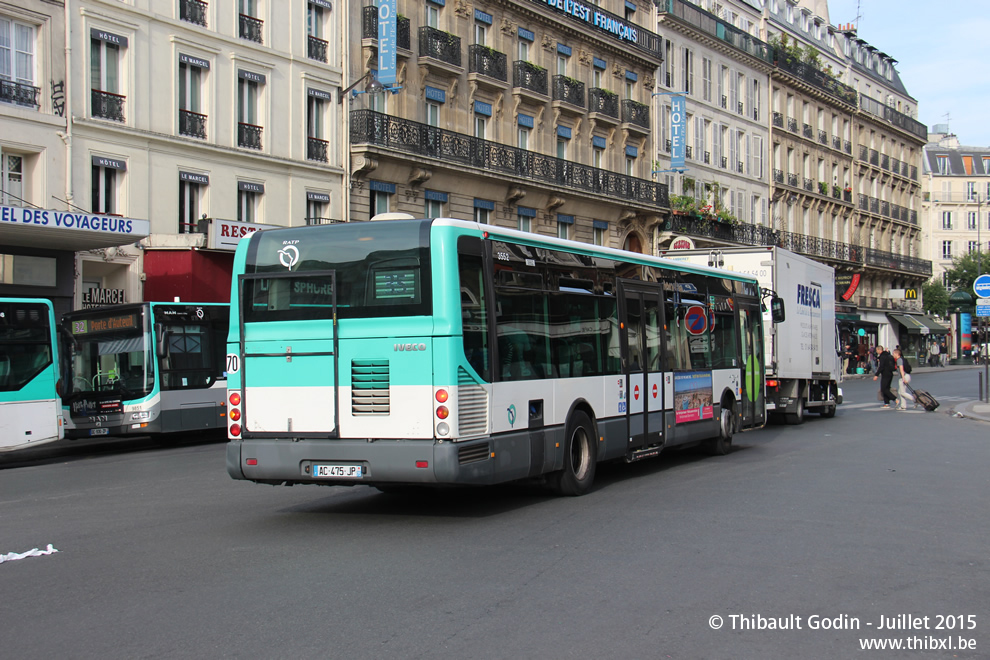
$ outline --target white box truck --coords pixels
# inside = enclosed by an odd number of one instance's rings
[[[768,295],[763,315],[765,339],[766,379],[766,409],[772,419],[793,424],[803,423],[806,412],[815,412],[831,418],[842,401],[841,380],[841,348],[836,324],[834,268],[777,246],[662,251],[661,256],[706,266],[710,265],[755,276],[763,290],[777,294],[784,302],[784,321],[773,324]]]

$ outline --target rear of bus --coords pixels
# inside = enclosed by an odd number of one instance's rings
[[[460,434],[455,413],[458,377],[480,405],[487,405],[487,394],[464,367],[465,355],[460,332],[460,295],[457,280],[457,233],[473,231],[465,226],[435,226],[430,220],[392,220],[270,230],[253,234],[239,244],[235,258],[231,300],[231,332],[228,347],[228,473],[234,478],[274,484],[420,484],[485,481],[487,476],[464,469],[452,440]],[[488,456],[486,443],[477,450]],[[484,422],[476,431],[488,432]]]
[[[64,433],[60,393],[59,364],[53,308],[50,301],[43,299],[2,298],[0,302],[0,453],[31,447],[61,439]]]

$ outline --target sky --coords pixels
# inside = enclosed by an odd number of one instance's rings
[[[918,103],[917,119],[931,128],[935,124],[949,123],[950,132],[956,134],[963,145],[990,147],[990,11],[990,0],[943,0],[935,2],[916,0],[828,0],[829,21],[832,25],[858,23],[858,37],[898,61],[895,66],[908,92]]]

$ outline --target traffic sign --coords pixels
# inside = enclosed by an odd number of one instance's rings
[[[979,298],[976,302],[976,315],[979,317],[990,317],[990,298]]]
[[[688,332],[693,335],[701,335],[706,331],[708,324],[707,314],[704,308],[698,305],[690,306],[685,315],[685,325]]]
[[[990,274],[984,274],[976,278],[973,287],[974,291],[979,298],[990,298]]]

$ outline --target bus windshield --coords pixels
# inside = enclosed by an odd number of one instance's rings
[[[100,392],[114,392],[127,399],[140,398],[150,393],[154,387],[153,347],[148,332],[144,330],[143,313],[139,310],[105,317],[96,317],[72,321],[70,328],[72,339],[70,343],[71,394],[78,394]]]
[[[48,307],[40,303],[5,302],[0,302],[0,392],[14,392],[23,388],[51,364],[53,359],[51,332]]]
[[[406,221],[405,220],[348,223],[322,226],[317,232],[312,227],[265,231],[252,238],[245,268],[246,274],[256,276],[245,278],[242,296],[243,317],[246,322],[319,319],[329,318],[335,301],[339,318],[430,315],[432,308],[430,291],[429,220]],[[268,273],[274,277],[257,277]]]

